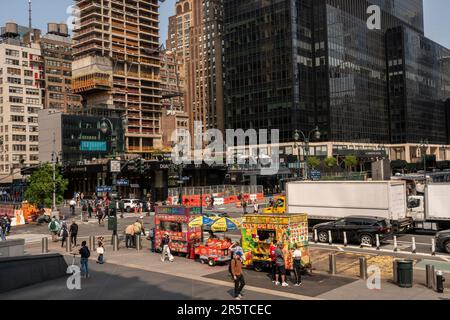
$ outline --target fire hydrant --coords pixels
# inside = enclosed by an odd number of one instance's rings
[[[439,293],[444,293],[444,285],[445,279],[443,275],[443,272],[439,270],[439,271],[436,272],[436,291]]]

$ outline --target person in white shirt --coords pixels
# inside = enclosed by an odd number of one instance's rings
[[[302,252],[299,245],[297,244],[294,245],[293,260],[293,265],[295,280],[295,286],[299,286],[302,284],[301,275],[301,262]]]

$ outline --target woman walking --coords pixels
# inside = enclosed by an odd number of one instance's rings
[[[67,224],[64,222],[63,221],[62,227],[60,231],[60,235],[62,239],[61,242],[61,246],[63,249],[65,242],[66,242],[69,235],[67,228]]]
[[[293,253],[293,265],[295,280],[295,286],[299,286],[302,284],[301,275],[301,260],[302,252],[299,245],[297,244],[296,243],[294,247],[295,249]]]

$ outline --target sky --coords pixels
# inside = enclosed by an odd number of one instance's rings
[[[450,0],[424,0],[425,12],[425,28],[426,36],[450,49]],[[73,2],[72,0],[33,0],[33,26],[40,29],[45,33],[47,29],[46,22],[65,22],[69,19],[70,15],[68,8]],[[0,0],[0,25],[4,25],[8,21],[14,21],[22,25],[28,25],[28,0]],[[175,0],[165,0],[161,5],[160,9],[161,29],[161,44],[165,41],[167,34],[168,17],[173,14]]]

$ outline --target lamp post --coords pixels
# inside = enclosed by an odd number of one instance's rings
[[[303,131],[299,130],[295,130],[293,137],[298,150],[298,143],[300,140],[300,138],[302,138],[305,146],[304,148],[305,152],[305,180],[308,180],[308,160],[310,148],[309,144],[312,138],[312,137],[314,133],[314,137],[317,141],[321,137],[321,133],[317,125],[313,130],[312,130],[306,135]],[[300,177],[300,152],[298,152],[299,175]]]
[[[176,166],[178,173],[178,182],[179,186],[178,197],[178,201],[179,205],[183,205],[182,197],[182,193],[183,175],[183,163],[181,160],[180,163],[181,164],[176,165]],[[180,148],[178,155],[180,158],[180,160],[183,156],[183,148]],[[177,144],[174,141],[172,144],[172,148],[175,148]]]
[[[424,171],[424,184],[428,183],[427,182],[426,166],[427,162],[427,155],[426,155],[429,144],[429,143],[428,139],[422,139],[419,146],[420,147],[423,159]]]
[[[100,130],[103,134],[107,134],[110,129],[111,131],[111,147],[113,155],[113,162],[116,158],[116,154],[118,146],[118,128],[114,126],[111,120],[107,118],[102,118],[100,126]],[[117,176],[120,171],[120,167],[118,172],[115,170],[111,170],[113,178],[112,185],[112,195],[113,211],[116,220],[117,210]],[[117,220],[114,225],[112,239],[112,244],[117,234]],[[123,127],[127,126],[127,121],[125,117],[121,117]]]

